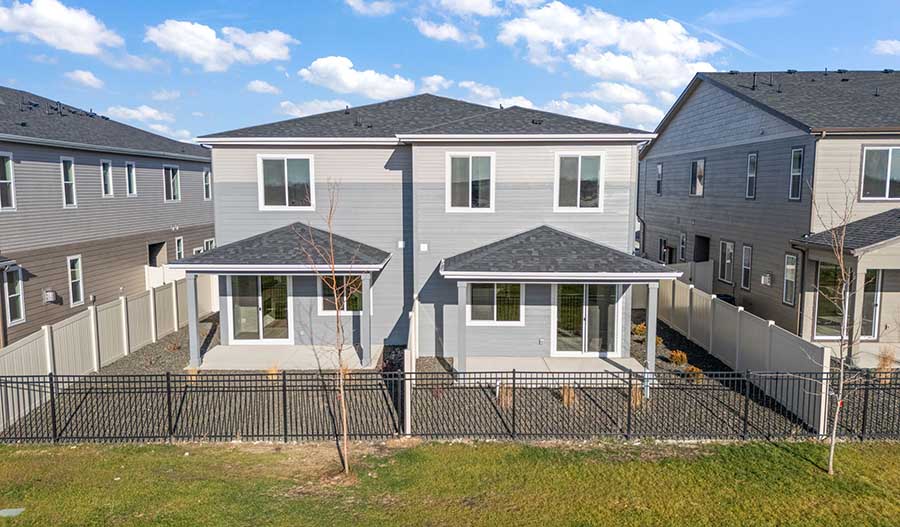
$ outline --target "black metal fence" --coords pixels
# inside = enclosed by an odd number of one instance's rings
[[[357,439],[391,437],[406,434],[435,438],[531,439],[621,437],[753,439],[821,436],[830,424],[833,406],[836,375],[816,373],[658,372],[649,377],[637,372],[541,373],[514,372],[452,373],[353,372],[345,380],[350,436]],[[34,376],[0,377],[0,442],[160,441],[169,440],[252,440],[291,441],[335,438],[341,431],[339,381],[336,374],[280,372],[239,374],[86,376]],[[845,383],[845,397],[838,435],[858,439],[900,439],[900,370],[885,372],[852,372]]]

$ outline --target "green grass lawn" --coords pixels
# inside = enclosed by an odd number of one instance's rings
[[[838,475],[832,478],[823,473],[826,446],[812,443],[753,443],[722,445],[597,443],[589,446],[486,443],[400,443],[353,445],[354,477],[341,477],[333,444],[268,445],[230,444],[219,445],[61,446],[0,447],[0,508],[26,508],[19,518],[0,520],[0,526],[13,525],[396,525],[538,525],[900,525],[900,443],[841,444],[838,450]]]

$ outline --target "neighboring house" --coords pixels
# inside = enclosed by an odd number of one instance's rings
[[[892,353],[900,360],[900,296],[900,230],[894,220],[900,200],[900,72],[878,71],[706,73],[698,73],[657,128],[658,137],[641,151],[639,216],[642,223],[641,254],[649,259],[668,263],[714,260],[714,294],[730,296],[747,310],[817,343],[833,347],[840,332],[842,310],[826,299],[834,279],[833,254],[823,243],[823,231],[839,226],[849,209],[851,221],[870,219],[848,226],[848,233],[880,233],[848,238],[845,248],[858,279],[848,315],[849,335],[863,337],[854,345],[853,358],[858,365],[872,365],[880,353]]]
[[[597,357],[624,359],[629,356],[631,285],[677,276],[664,267],[630,255],[634,220],[638,144],[653,137],[646,132],[518,107],[498,109],[427,94],[206,136],[200,141],[213,146],[213,167],[217,176],[216,230],[220,248],[173,265],[188,272],[189,291],[198,272],[220,275],[222,345],[203,356],[203,366],[296,367],[334,342],[335,310],[328,286],[315,276],[330,263],[316,253],[327,238],[325,218],[334,202],[335,266],[362,289],[349,300],[342,320],[358,349],[351,366],[371,366],[384,346],[407,346],[412,315],[419,356],[445,358],[459,371],[517,367],[546,369],[550,358],[593,358],[586,366],[597,370],[607,363]],[[201,365],[195,315],[191,323],[191,363]],[[233,362],[214,360],[230,352]]]
[[[83,310],[93,302],[101,303],[145,290],[145,266],[160,266],[196,249],[214,245],[211,162],[208,148],[172,140],[24,91],[0,87],[0,267],[5,267],[3,277],[2,327],[0,345],[14,341]]]

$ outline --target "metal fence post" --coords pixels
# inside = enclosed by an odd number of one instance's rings
[[[744,440],[748,439],[749,433],[749,422],[750,400],[750,372],[748,369],[744,374],[744,398],[743,421],[742,437]]]
[[[633,373],[631,369],[628,369],[628,394],[627,405],[626,424],[625,439],[628,440],[631,438],[632,430],[632,410],[634,402],[633,399]]]
[[[871,377],[871,371],[867,370],[864,378],[863,397],[863,409],[861,421],[861,427],[860,440],[865,442],[867,432],[868,410],[870,393]]]
[[[166,383],[167,405],[167,432],[169,440],[173,439],[174,433],[172,405],[171,380],[171,376],[170,372],[166,372]]]
[[[287,388],[287,375],[285,370],[282,370],[281,382],[282,396],[282,418],[283,440],[287,444],[289,435],[288,432],[288,423]]]
[[[516,430],[516,371],[514,368],[512,371],[512,386],[511,409],[512,416],[511,423],[511,435],[513,440],[515,440],[517,435]]]
[[[404,402],[403,406],[404,410],[404,419],[403,423],[404,431],[404,435],[408,437],[412,435],[412,380],[409,371],[403,371],[403,380],[401,385],[403,389],[403,394]],[[406,353],[410,352],[408,349]]]
[[[51,424],[51,439],[55,444],[58,440],[57,420],[56,399],[56,385],[54,375],[52,372],[48,374],[50,393]]]

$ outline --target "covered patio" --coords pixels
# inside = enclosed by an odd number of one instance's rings
[[[372,368],[382,349],[372,350],[372,278],[383,269],[391,256],[387,252],[302,223],[294,223],[181,260],[169,266],[186,272],[190,358],[189,368],[231,370],[289,369],[303,370],[336,369],[338,365],[337,341],[342,339],[344,366],[353,369]],[[219,276],[221,343],[201,355],[197,315],[197,278],[201,273]]]

